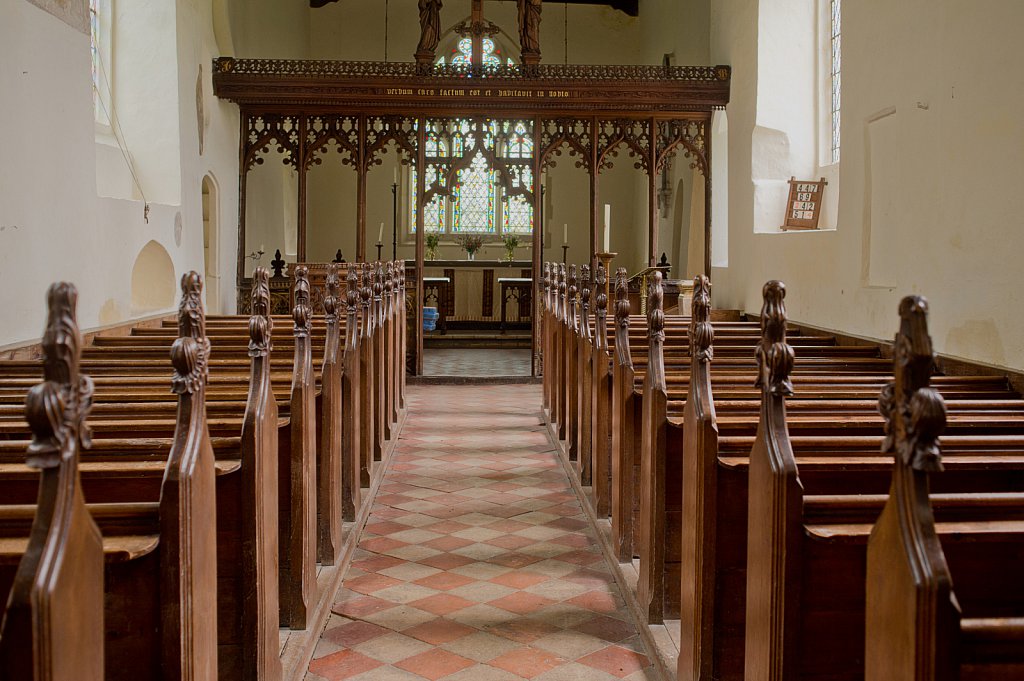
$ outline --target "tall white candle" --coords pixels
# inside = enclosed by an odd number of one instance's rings
[[[563,244],[568,244],[568,229],[567,224],[563,224]]]
[[[394,167],[393,172],[393,184],[398,184],[398,169]]]
[[[604,204],[604,252],[610,252],[610,221],[611,209],[610,204]]]
[[[378,243],[382,243],[384,226],[384,222],[380,222],[380,226],[378,238]]]

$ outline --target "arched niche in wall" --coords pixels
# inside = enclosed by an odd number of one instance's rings
[[[176,279],[173,261],[165,248],[157,242],[151,240],[143,248],[137,257],[132,269],[131,282],[131,308],[134,315],[168,309],[174,306],[176,290]]]
[[[203,228],[206,303],[208,312],[212,314],[220,314],[220,285],[221,281],[219,261],[220,257],[219,240],[219,193],[216,181],[212,174],[208,174],[203,179],[201,185]]]

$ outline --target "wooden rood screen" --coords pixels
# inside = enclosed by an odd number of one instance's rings
[[[705,206],[710,206],[710,140],[707,133],[712,111],[728,104],[731,69],[727,66],[657,66],[509,65],[493,67],[381,62],[302,61],[220,58],[213,62],[215,94],[238,104],[241,111],[239,186],[238,283],[241,297],[250,287],[244,276],[246,176],[263,155],[277,149],[298,173],[297,260],[306,261],[306,175],[311,166],[321,162],[333,146],[345,164],[357,172],[357,194],[353,208],[357,237],[356,261],[366,261],[366,177],[391,145],[405,164],[450,178],[483,147],[483,134],[466,135],[465,126],[500,137],[519,127],[534,139],[533,153],[515,160],[490,158],[502,184],[512,185],[525,175],[531,179],[518,190],[540,215],[540,192],[533,191],[533,181],[565,151],[590,178],[590,251],[598,251],[598,178],[624,150],[635,168],[647,174],[649,191],[648,254],[651,266],[657,253],[657,179],[667,160],[680,151],[705,178]],[[424,252],[423,207],[453,183],[438,183],[426,192],[423,172],[417,172],[416,282],[422,281]],[[428,156],[427,139],[463,134],[465,144],[482,146],[459,158]],[[415,304],[417,335],[413,365],[419,372],[422,354],[422,307]],[[533,230],[533,272],[541,269],[541,230]],[[705,210],[705,274],[710,274],[710,210]],[[535,369],[540,331],[533,329]],[[523,124],[503,127],[503,121]]]

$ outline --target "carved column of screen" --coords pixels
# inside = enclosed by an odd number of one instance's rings
[[[690,159],[689,167],[700,171],[705,181],[704,230],[704,274],[710,277],[711,269],[711,179],[709,169],[710,155],[709,138],[706,134],[708,120],[668,120],[659,122],[656,137],[656,174],[663,171],[667,160],[682,148],[684,158]]]

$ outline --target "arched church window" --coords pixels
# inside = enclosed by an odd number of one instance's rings
[[[841,0],[829,0],[830,4],[829,38],[830,42],[830,119],[831,163],[837,163],[840,159],[841,87]]]
[[[478,152],[468,169],[459,171],[458,180],[453,190],[453,203],[452,232],[474,232],[493,233],[495,229],[495,190],[496,178],[486,159]]]
[[[525,192],[532,192],[534,180],[531,167],[523,162],[533,158],[534,144],[530,130],[523,121],[492,121],[478,129],[468,120],[456,120],[440,135],[434,131],[427,133],[424,152],[427,163],[424,179],[424,189],[428,193],[445,179],[430,162],[446,158],[459,159],[468,153],[474,155],[468,166],[456,172],[448,197],[436,194],[424,209],[424,227],[427,232],[497,234],[508,233],[531,234],[534,226],[533,205],[525,196]],[[438,58],[436,64],[471,65],[473,59],[472,38],[464,36],[459,38],[449,53]],[[482,42],[482,59],[487,66],[498,67],[505,61],[511,66],[515,62],[505,56],[493,38],[483,37]],[[417,172],[414,168],[410,173],[410,231],[415,233],[417,213],[416,188]],[[492,150],[499,160],[515,161],[504,170],[509,176],[506,182],[501,181],[489,158]],[[476,137],[483,130],[483,144],[478,149]],[[500,138],[501,146],[494,148]]]
[[[444,54],[437,60],[436,64],[448,64],[468,66],[472,64],[472,39],[468,37],[461,37],[446,58]],[[482,41],[482,57],[485,66],[496,67],[502,65],[502,58],[501,51],[492,38],[484,37]],[[508,57],[507,64],[514,64],[513,60]]]
[[[91,67],[94,113],[97,124],[105,128],[111,125],[111,82],[109,65],[111,64],[111,44],[112,0],[89,0]]]

